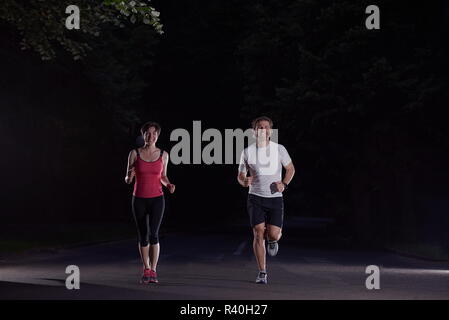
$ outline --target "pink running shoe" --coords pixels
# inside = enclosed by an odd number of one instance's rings
[[[150,282],[151,274],[151,269],[144,269],[142,275],[140,283],[143,284],[148,284]]]
[[[149,282],[152,283],[158,283],[157,274],[155,271],[151,270],[149,272]]]

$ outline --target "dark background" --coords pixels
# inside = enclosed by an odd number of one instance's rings
[[[141,124],[150,120],[160,122],[162,130],[158,145],[167,152],[176,143],[169,140],[170,131],[182,127],[192,133],[192,121],[201,120],[203,129],[248,128],[252,119],[260,114],[271,117],[280,134],[279,139],[292,156],[297,172],[285,197],[286,215],[333,219],[329,231],[348,238],[352,243],[388,247],[408,245],[449,252],[449,170],[448,166],[449,134],[445,110],[448,105],[448,58],[449,7],[445,1],[412,2],[400,1],[376,1],[381,13],[381,30],[365,29],[365,8],[372,3],[365,1],[281,1],[155,0],[151,4],[160,12],[165,34],[159,35],[146,25],[128,23],[122,29],[106,25],[97,39],[84,38],[93,48],[84,59],[74,61],[70,54],[59,48],[55,59],[44,61],[32,50],[20,51],[21,34],[7,21],[1,20],[0,76],[1,209],[1,224],[9,225],[93,224],[101,228],[109,222],[132,226],[131,201],[132,186],[124,183],[127,155],[135,145]],[[217,230],[245,217],[246,191],[236,181],[237,165],[191,165],[169,165],[168,176],[177,187],[175,195],[166,194],[167,206],[163,228],[183,229],[201,226]]]

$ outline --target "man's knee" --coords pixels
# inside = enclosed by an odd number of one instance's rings
[[[265,237],[265,228],[263,227],[257,227],[253,229],[254,239],[257,241],[263,241]]]
[[[281,238],[282,234],[282,231],[279,229],[275,230],[271,229],[268,232],[268,236],[269,240],[272,240],[277,241]]]

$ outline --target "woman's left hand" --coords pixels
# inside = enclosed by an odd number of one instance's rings
[[[166,185],[168,186],[166,186],[170,193],[174,193],[175,189],[175,185],[170,183],[168,184]]]

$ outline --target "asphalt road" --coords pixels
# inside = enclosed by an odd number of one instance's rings
[[[233,232],[216,230],[202,230],[164,234],[161,240],[161,254],[158,270],[160,284],[139,285],[141,268],[135,239],[13,257],[0,261],[0,299],[109,299],[204,300],[260,300],[335,299],[449,299],[449,263],[427,261],[398,255],[390,252],[361,250],[337,245],[330,239],[320,242],[320,232],[305,238],[301,229],[290,228],[285,230],[278,256],[268,258],[268,285],[258,285],[254,283],[257,272],[256,264],[253,255],[249,229],[242,226]],[[76,265],[80,268],[81,282],[79,290],[68,290],[65,285],[67,265]],[[367,265],[377,265],[380,269],[380,289],[368,290],[364,283],[369,274],[365,273]]]

